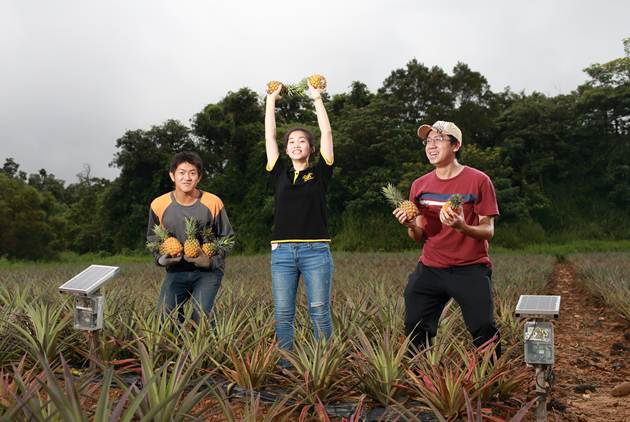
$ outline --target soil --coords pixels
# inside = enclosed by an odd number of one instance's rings
[[[579,285],[575,277],[575,273],[569,264],[561,263],[556,266],[547,294],[561,295],[560,316],[555,326],[555,351],[554,380],[550,397],[551,408],[548,413],[548,421],[580,421],[597,422],[630,421],[630,396],[620,397],[613,397],[610,392],[616,385],[630,380],[630,324]]]

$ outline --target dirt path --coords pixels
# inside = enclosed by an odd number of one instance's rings
[[[576,283],[574,273],[570,265],[561,263],[556,266],[549,294],[561,295],[560,317],[555,330],[556,363],[554,369],[555,379],[552,395],[554,409],[549,412],[549,421],[580,421],[597,422],[630,421],[630,396],[622,397],[614,397],[609,393],[614,386],[624,381],[630,381],[630,328],[626,322],[608,309]]]

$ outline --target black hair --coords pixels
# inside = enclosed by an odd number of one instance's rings
[[[455,145],[458,143],[460,143],[460,148],[456,151],[455,156],[456,154],[456,159],[459,161],[461,157],[461,144],[462,144],[455,136],[448,134],[448,135],[451,145]]]
[[[179,165],[184,162],[194,165],[197,169],[200,177],[202,173],[203,163],[201,157],[197,153],[190,151],[184,151],[175,154],[171,159],[169,170],[170,173],[174,173]]]
[[[316,149],[314,145],[314,137],[313,133],[309,130],[304,128],[298,127],[297,128],[293,128],[288,131],[285,134],[283,138],[284,142],[285,150],[288,143],[289,138],[292,133],[298,131],[302,131],[305,135],[309,144],[310,148],[310,152],[311,154],[315,153]]]

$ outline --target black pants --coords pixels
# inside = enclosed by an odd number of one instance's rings
[[[495,349],[498,357],[501,353],[499,334],[494,321],[491,282],[492,269],[484,265],[473,265],[448,268],[444,269],[428,267],[419,262],[415,271],[410,274],[404,294],[406,311],[405,320],[406,335],[411,335],[411,342],[418,348],[423,348],[436,335],[440,316],[448,300],[452,298],[460,305],[466,326],[473,338],[475,346],[479,346],[496,336],[496,344]]]

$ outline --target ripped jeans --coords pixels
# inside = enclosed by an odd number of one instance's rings
[[[316,338],[330,338],[332,331],[331,306],[331,297],[333,266],[332,256],[328,242],[297,242],[293,243],[280,243],[272,251],[271,264],[273,301],[274,299],[276,336],[280,347],[286,349],[292,349],[293,345],[296,299],[299,277],[303,275],[308,304],[308,308]]]

